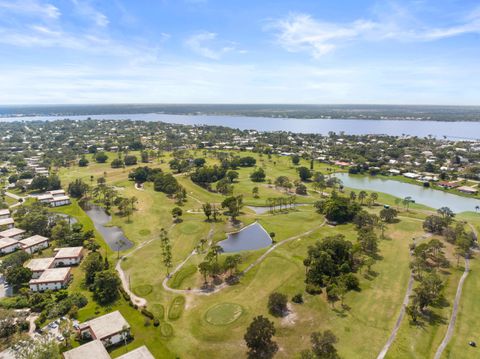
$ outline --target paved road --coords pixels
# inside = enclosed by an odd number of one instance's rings
[[[468,256],[465,260],[465,268],[464,272],[461,277],[458,285],[454,302],[452,312],[446,334],[436,352],[434,359],[440,359],[445,349],[449,343],[453,335],[458,314],[458,309],[462,293],[463,287],[464,282],[467,277],[469,273],[469,259]],[[474,235],[476,242],[478,237],[475,227],[473,225],[469,224],[471,228]]]
[[[411,296],[414,280],[414,275],[411,271],[410,275],[405,296],[402,305],[400,312],[394,327],[386,343],[377,357],[377,359],[383,359],[387,353],[393,343],[395,339],[406,312],[406,307],[408,306],[410,297]],[[411,256],[411,251],[410,254]]]
[[[460,302],[463,286],[465,280],[468,275],[469,271],[469,260],[467,257],[465,260],[465,270],[459,282],[453,306],[453,308],[446,334],[440,345],[437,350],[436,355],[435,353],[434,359],[440,359],[444,350],[452,338],[458,313],[458,309]]]

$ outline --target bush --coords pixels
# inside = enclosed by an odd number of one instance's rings
[[[299,304],[302,304],[303,302],[303,297],[301,293],[297,294],[292,297],[292,302]]]
[[[287,311],[287,304],[288,300],[286,295],[281,293],[275,292],[270,294],[268,302],[268,307],[270,314],[274,315],[275,316],[283,316]]]
[[[160,322],[156,317],[153,321],[153,325],[156,327],[158,327],[160,324]]]
[[[145,308],[142,308],[141,311],[142,314],[147,317],[151,319],[154,319],[154,317],[153,313],[152,313]]]
[[[309,294],[314,295],[318,295],[322,293],[322,291],[321,287],[311,284],[307,284],[306,287],[306,292]]]

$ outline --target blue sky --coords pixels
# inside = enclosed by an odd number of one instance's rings
[[[480,105],[480,2],[471,0],[347,0],[147,0],[0,0],[0,104],[103,103],[300,103],[437,104]]]

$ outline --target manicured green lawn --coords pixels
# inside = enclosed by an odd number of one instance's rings
[[[275,232],[275,241],[281,241],[317,227],[313,233],[279,247],[262,262],[242,277],[240,283],[208,296],[187,295],[182,297],[164,290],[162,284],[167,272],[162,262],[159,234],[161,228],[167,228],[172,245],[174,267],[184,260],[213,229],[213,243],[225,239],[228,231],[237,230],[224,219],[216,223],[207,223],[202,213],[187,213],[188,210],[201,211],[202,202],[220,203],[225,197],[208,191],[192,183],[188,176],[180,175],[176,177],[191,196],[183,207],[182,223],[173,224],[171,212],[175,202],[162,193],[154,192],[152,184],[146,184],[143,191],[137,190],[127,178],[130,169],[111,169],[109,164],[92,163],[86,168],[75,167],[60,171],[64,185],[78,178],[84,178],[89,184],[91,174],[95,179],[106,174],[108,183],[114,185],[123,196],[138,198],[137,209],[129,220],[113,215],[112,225],[120,226],[135,246],[124,254],[131,253],[122,263],[122,268],[127,272],[132,290],[148,300],[148,309],[161,319],[160,328],[145,325],[145,318],[122,299],[110,308],[100,308],[92,300],[88,306],[80,311],[80,320],[119,309],[132,326],[136,339],[128,345],[128,349],[146,344],[156,357],[237,358],[246,350],[243,339],[245,329],[254,316],[262,314],[273,320],[277,329],[276,339],[280,348],[277,358],[291,358],[309,346],[309,336],[314,331],[330,329],[339,337],[338,350],[343,358],[374,358],[385,343],[394,325],[401,307],[409,276],[409,245],[413,237],[419,237],[423,234],[422,221],[429,208],[415,203],[408,212],[402,208],[399,223],[389,225],[386,233],[389,239],[381,242],[380,253],[383,258],[373,266],[374,275],[369,276],[359,273],[362,291],[349,293],[345,299],[346,309],[341,309],[339,302],[334,308],[327,304],[324,294],[317,296],[305,295],[305,270],[303,262],[309,246],[328,235],[341,234],[353,242],[357,241],[353,225],[319,227],[324,220],[311,205],[299,207],[287,213],[257,215],[245,208],[239,219],[244,226],[256,220],[269,232]],[[249,178],[252,168],[239,168],[240,179],[234,186],[234,194],[242,194],[247,205],[264,205],[268,197],[286,196],[284,192],[267,183],[284,174],[293,180],[298,178],[295,168],[288,157],[274,156],[270,159],[266,156],[243,152],[239,155],[253,155],[267,173],[267,182],[254,184]],[[430,357],[445,334],[446,324],[440,324],[418,329],[412,326],[405,320],[389,355],[390,358]],[[480,293],[480,286],[473,274],[479,263],[475,262],[471,264],[473,270],[465,285],[461,313],[457,323],[459,336],[478,335],[475,313],[475,300]],[[267,313],[268,295],[274,291],[284,292],[289,298],[298,293],[303,293],[305,301],[302,305],[292,304],[293,315],[283,319],[270,317]],[[203,281],[195,267],[204,259],[201,253],[192,257],[182,270],[169,281],[170,286],[184,289],[198,287]],[[447,281],[445,296],[448,302],[452,302],[461,271],[453,266],[444,277]],[[76,217],[88,228],[93,228],[90,220],[75,203],[57,210]],[[243,261],[238,269],[243,270],[267,250],[241,252]],[[463,352],[463,339],[454,339],[448,349],[452,358]],[[90,295],[81,285],[82,271],[77,268],[72,288]],[[379,192],[378,203],[395,206],[395,197]],[[149,166],[168,170],[169,154]],[[310,190],[310,197],[298,197],[297,202],[310,204],[321,197]],[[448,319],[451,307],[438,308],[438,315]],[[468,213],[461,216],[464,220],[479,222],[477,214]],[[103,245],[102,251],[108,254],[113,265],[116,255]],[[257,185],[260,190],[260,199],[253,198],[252,190]],[[326,173],[326,165],[315,163],[316,169]],[[118,356],[125,352],[126,348],[118,348],[112,354]],[[212,164],[217,162],[209,153],[207,163]],[[374,205],[369,211],[377,212],[383,207]],[[309,162],[302,160],[301,165],[309,167]],[[449,256],[453,249],[447,248]]]

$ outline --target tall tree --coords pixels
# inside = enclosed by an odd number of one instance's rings
[[[271,339],[275,334],[276,331],[274,327],[274,323],[270,321],[266,318],[260,315],[260,316],[255,317],[247,329],[244,339],[248,348],[247,355],[249,359],[268,359],[272,358],[278,350],[278,344]]]

